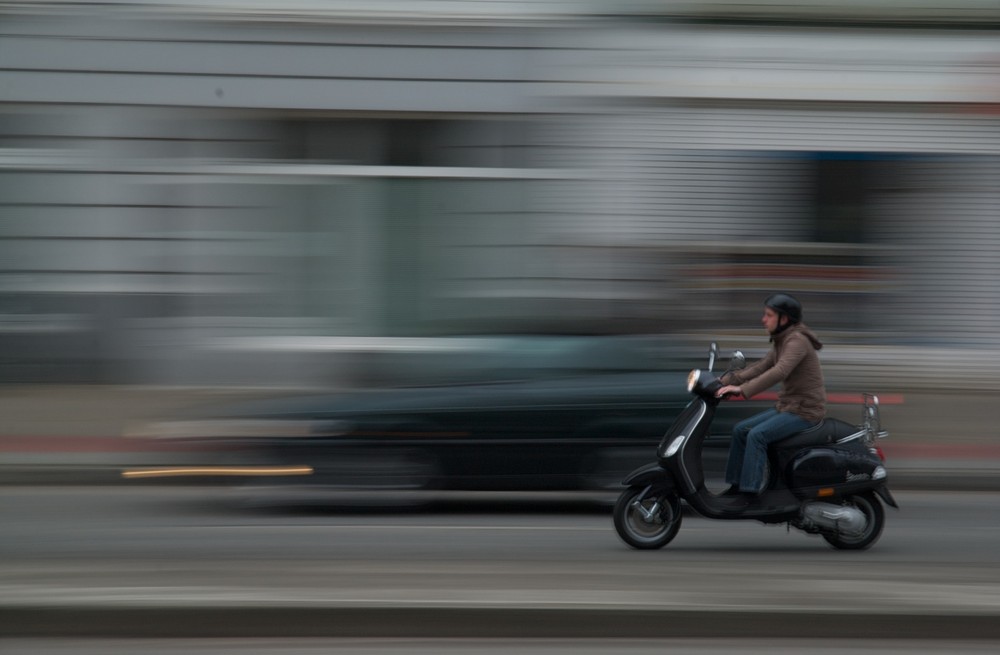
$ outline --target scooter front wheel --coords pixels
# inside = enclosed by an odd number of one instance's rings
[[[668,544],[676,535],[680,528],[682,516],[680,500],[675,494],[667,493],[651,494],[642,496],[645,487],[630,487],[621,494],[616,503],[613,514],[615,528],[620,538],[626,543],[636,549],[658,549]]]

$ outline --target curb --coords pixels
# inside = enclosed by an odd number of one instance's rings
[[[703,611],[590,608],[569,609],[416,607],[225,607],[209,606],[118,608],[0,606],[0,634],[7,638],[62,637],[145,638],[261,638],[273,637],[384,638],[732,638],[843,638],[846,630],[853,639],[1000,639],[1000,617],[994,614],[949,614],[802,612],[788,611]]]

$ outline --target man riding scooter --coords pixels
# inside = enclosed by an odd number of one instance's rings
[[[853,425],[837,418],[825,418],[825,390],[817,353],[821,344],[801,322],[801,305],[788,294],[776,294],[766,299],[763,322],[775,345],[761,361],[747,369],[741,352],[734,352],[728,370],[719,377],[712,372],[719,346],[711,343],[708,370],[692,369],[687,378],[687,391],[694,397],[668,427],[656,450],[656,460],[632,471],[623,481],[624,488],[613,510],[614,527],[623,541],[637,549],[660,548],[675,539],[683,519],[681,500],[704,519],[753,520],[767,524],[784,523],[810,534],[818,534],[836,549],[868,549],[880,536],[885,522],[883,504],[898,507],[887,486],[888,472],[876,441],[889,434],[881,429],[877,395],[864,393],[862,423]],[[736,426],[728,474],[735,496],[723,497],[706,489],[702,454],[717,408],[725,397],[737,393],[749,398],[780,382],[783,388],[775,407]]]
[[[761,322],[771,338],[772,347],[764,358],[744,369],[729,372],[722,377],[723,386],[716,393],[717,399],[739,395],[747,399],[780,383],[782,387],[775,407],[744,420],[734,427],[725,480],[730,486],[722,495],[733,496],[735,504],[752,504],[765,487],[769,445],[818,424],[825,416],[826,393],[818,352],[823,346],[816,336],[802,321],[802,306],[798,300],[786,293],[776,293],[766,298]]]

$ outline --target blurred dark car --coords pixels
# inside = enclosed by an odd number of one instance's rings
[[[674,358],[650,357],[632,365],[654,367],[672,363],[672,370],[626,370],[628,357],[616,357],[613,366],[594,352],[608,353],[606,341],[574,343],[576,358],[573,366],[545,365],[536,357],[533,371],[519,379],[360,390],[336,393],[270,398],[210,409],[182,419],[146,427],[141,436],[170,440],[176,444],[189,444],[203,454],[205,467],[183,467],[133,472],[134,477],[159,475],[240,475],[253,482],[301,488],[351,490],[478,490],[501,491],[556,490],[607,490],[618,488],[627,472],[654,459],[656,445],[676,414],[687,404],[686,379],[688,369],[706,365],[705,350],[684,354],[690,363],[682,370]],[[757,401],[724,403],[713,426],[716,435],[708,440],[705,458],[707,476],[721,477],[731,429],[734,422],[771,404]]]

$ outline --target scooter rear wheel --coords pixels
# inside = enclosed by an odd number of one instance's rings
[[[676,495],[667,493],[651,494],[639,499],[644,487],[632,487],[625,490],[618,498],[613,513],[615,528],[620,538],[626,543],[636,549],[658,549],[669,543],[676,535],[680,528],[682,516],[680,500]]]
[[[867,549],[877,541],[881,534],[885,521],[884,509],[874,493],[870,492],[847,497],[843,504],[852,506],[859,510],[865,515],[866,521],[865,529],[859,534],[837,534],[823,533],[823,538],[833,547],[842,550],[860,550]]]

